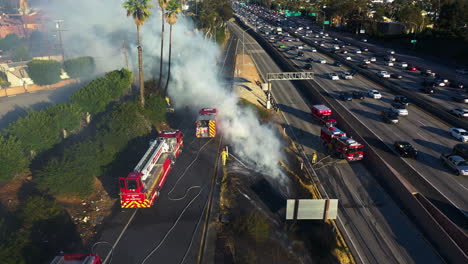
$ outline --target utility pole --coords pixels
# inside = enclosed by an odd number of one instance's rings
[[[128,60],[127,51],[126,49],[125,40],[123,40],[122,47],[125,61],[125,65],[127,70],[129,69]]]
[[[56,30],[58,34],[59,40],[60,50],[61,48],[62,63],[64,63],[65,57],[63,45],[62,36],[61,32],[65,30],[63,30],[61,29],[63,22],[63,20],[57,20],[53,21],[56,23]]]

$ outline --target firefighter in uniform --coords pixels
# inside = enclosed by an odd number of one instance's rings
[[[312,164],[315,164],[317,161],[317,153],[315,152],[313,152],[312,157]]]
[[[221,155],[223,166],[227,165],[226,164],[227,159],[228,157],[228,153],[225,147],[224,147],[221,153]]]

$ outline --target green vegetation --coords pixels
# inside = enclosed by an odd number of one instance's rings
[[[126,93],[130,87],[132,82],[132,74],[129,70],[121,69],[123,70],[118,70],[107,73],[104,77],[99,78],[92,81],[90,83],[74,93],[71,97],[72,103],[79,105],[83,110],[92,114],[103,112],[108,104],[112,101],[118,99]]]
[[[99,171],[98,160],[98,153],[93,142],[89,141],[85,141],[76,144],[66,149],[63,154],[57,157],[53,157],[42,169],[34,172],[35,180],[39,189],[55,195],[70,194],[83,197],[89,195],[93,190],[93,185],[94,177],[98,176]]]
[[[271,225],[268,220],[265,216],[259,213],[253,213],[244,218],[239,228],[240,232],[247,234],[257,243],[262,243],[269,239],[271,230]]]
[[[270,121],[272,117],[272,116],[271,112],[263,107],[261,107],[250,102],[242,98],[241,98],[238,103],[240,106],[248,108],[252,110],[257,115],[260,120],[265,121]]]
[[[71,78],[84,78],[92,76],[95,72],[96,67],[95,62],[93,58],[88,56],[89,57],[82,57],[71,59],[65,60],[64,63],[64,69]]]
[[[28,67],[29,75],[35,84],[42,85],[47,85],[57,83],[60,79],[61,72],[62,66],[58,61],[50,60],[33,60],[28,63]]]
[[[33,196],[22,202],[19,207],[21,209],[17,213],[16,221],[20,222],[21,228],[15,232],[11,232],[5,237],[0,245],[0,258],[3,263],[14,263],[18,264],[35,263],[42,263],[49,258],[50,251],[56,251],[64,248],[63,241],[63,237],[67,236],[67,231],[57,228],[58,225],[65,226],[69,223],[66,213],[58,203],[41,196]],[[48,241],[46,246],[45,241]]]
[[[140,28],[149,17],[151,13],[150,10],[153,6],[149,2],[149,0],[128,0],[122,5],[126,11],[127,17],[131,16],[133,19],[137,29],[137,36],[138,56],[139,85],[140,91],[140,103],[144,108],[145,102],[144,80],[143,63],[143,58],[141,44],[140,32]],[[163,39],[164,35],[164,16],[162,16],[162,25],[161,44],[161,59],[160,71],[162,72]],[[161,7],[164,14],[164,9],[162,5],[165,5],[167,1],[163,0],[160,0],[159,3]],[[161,80],[162,76],[160,72],[159,87],[161,87]]]
[[[29,165],[29,160],[24,154],[21,142],[19,142],[15,137],[10,137],[0,136],[0,181],[5,180],[9,180],[13,178],[17,174],[22,172],[26,170]]]
[[[20,46],[14,49],[13,52],[12,56],[12,60],[16,62],[23,61],[28,61],[32,59],[32,57],[29,51],[24,45],[20,45]]]
[[[165,121],[165,114],[167,110],[167,104],[165,100],[161,97],[157,96],[150,96],[149,98],[148,96],[146,103],[143,113],[147,120],[151,122],[154,127],[162,122]]]
[[[79,106],[67,104],[59,104],[40,111],[29,110],[26,116],[19,119],[10,125],[5,131],[9,135],[16,137],[19,141],[25,153],[30,153],[32,158],[36,152],[37,153],[49,149],[61,141],[63,130],[72,131],[80,126],[80,122],[83,117],[83,112]]]
[[[224,42],[225,35],[224,33],[226,25],[227,21],[232,18],[233,14],[230,2],[226,0],[218,1],[220,0],[205,0],[207,1],[198,2],[196,5],[193,0],[189,8],[189,13],[193,15],[194,23],[195,21],[196,26],[204,31],[206,36],[209,36],[213,39],[219,43]],[[220,33],[221,30],[223,33]]]
[[[9,51],[14,49],[22,45],[20,38],[16,34],[12,33],[5,35],[5,38],[1,39],[0,40],[0,49],[5,51]]]

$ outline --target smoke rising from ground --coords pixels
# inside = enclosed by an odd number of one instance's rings
[[[237,97],[231,93],[230,89],[218,74],[219,66],[215,63],[221,54],[218,46],[212,42],[204,39],[201,33],[196,33],[190,19],[185,17],[180,17],[173,30],[172,67],[171,71],[172,81],[169,87],[169,94],[177,106],[182,107],[188,106],[193,112],[205,107],[212,108],[218,108],[220,113],[220,130],[232,144],[238,156],[251,165],[255,165],[256,169],[268,175],[284,178],[279,168],[278,162],[282,157],[282,148],[281,143],[272,127],[261,124],[251,110],[239,107]],[[52,19],[64,19],[64,39],[66,56],[71,57],[88,55],[96,57],[97,66],[100,71],[107,71],[124,67],[124,60],[121,41],[125,39],[128,49],[130,67],[136,70],[137,63],[136,44],[136,27],[132,19],[127,17],[121,1],[109,0],[83,0],[79,1],[67,0],[53,1],[47,6]],[[154,8],[151,16],[142,27],[142,43],[144,59],[145,78],[158,77],[161,25],[160,9]],[[165,59],[169,50],[165,45]],[[166,32],[169,33],[169,27],[166,23]],[[166,44],[169,38],[166,34]],[[156,7],[156,2],[151,3]]]

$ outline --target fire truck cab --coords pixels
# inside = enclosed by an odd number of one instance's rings
[[[199,113],[196,122],[196,137],[201,138],[212,138],[216,136],[217,111],[217,109],[211,108],[204,108],[199,111]]]
[[[55,257],[50,264],[102,264],[101,260],[98,255],[92,254],[87,254],[89,255],[81,254],[63,254],[65,255]]]
[[[323,127],[321,130],[321,134],[320,136],[323,144],[327,146],[331,154],[343,159],[347,159],[349,161],[354,161],[363,159],[364,155],[364,151],[363,150],[364,146],[353,139],[346,136],[346,133],[335,127],[331,126],[329,127]]]
[[[152,206],[165,182],[166,178],[174,163],[177,156],[181,153],[183,145],[183,133],[178,130],[161,132],[159,136],[156,140],[151,141],[148,149],[133,171],[129,173],[127,177],[119,177],[119,181],[121,201],[121,208],[147,208]]]
[[[328,107],[324,105],[313,105],[311,109],[311,112],[312,116],[322,123],[327,126],[334,126],[338,123],[335,119],[331,118],[332,112],[332,110]]]

